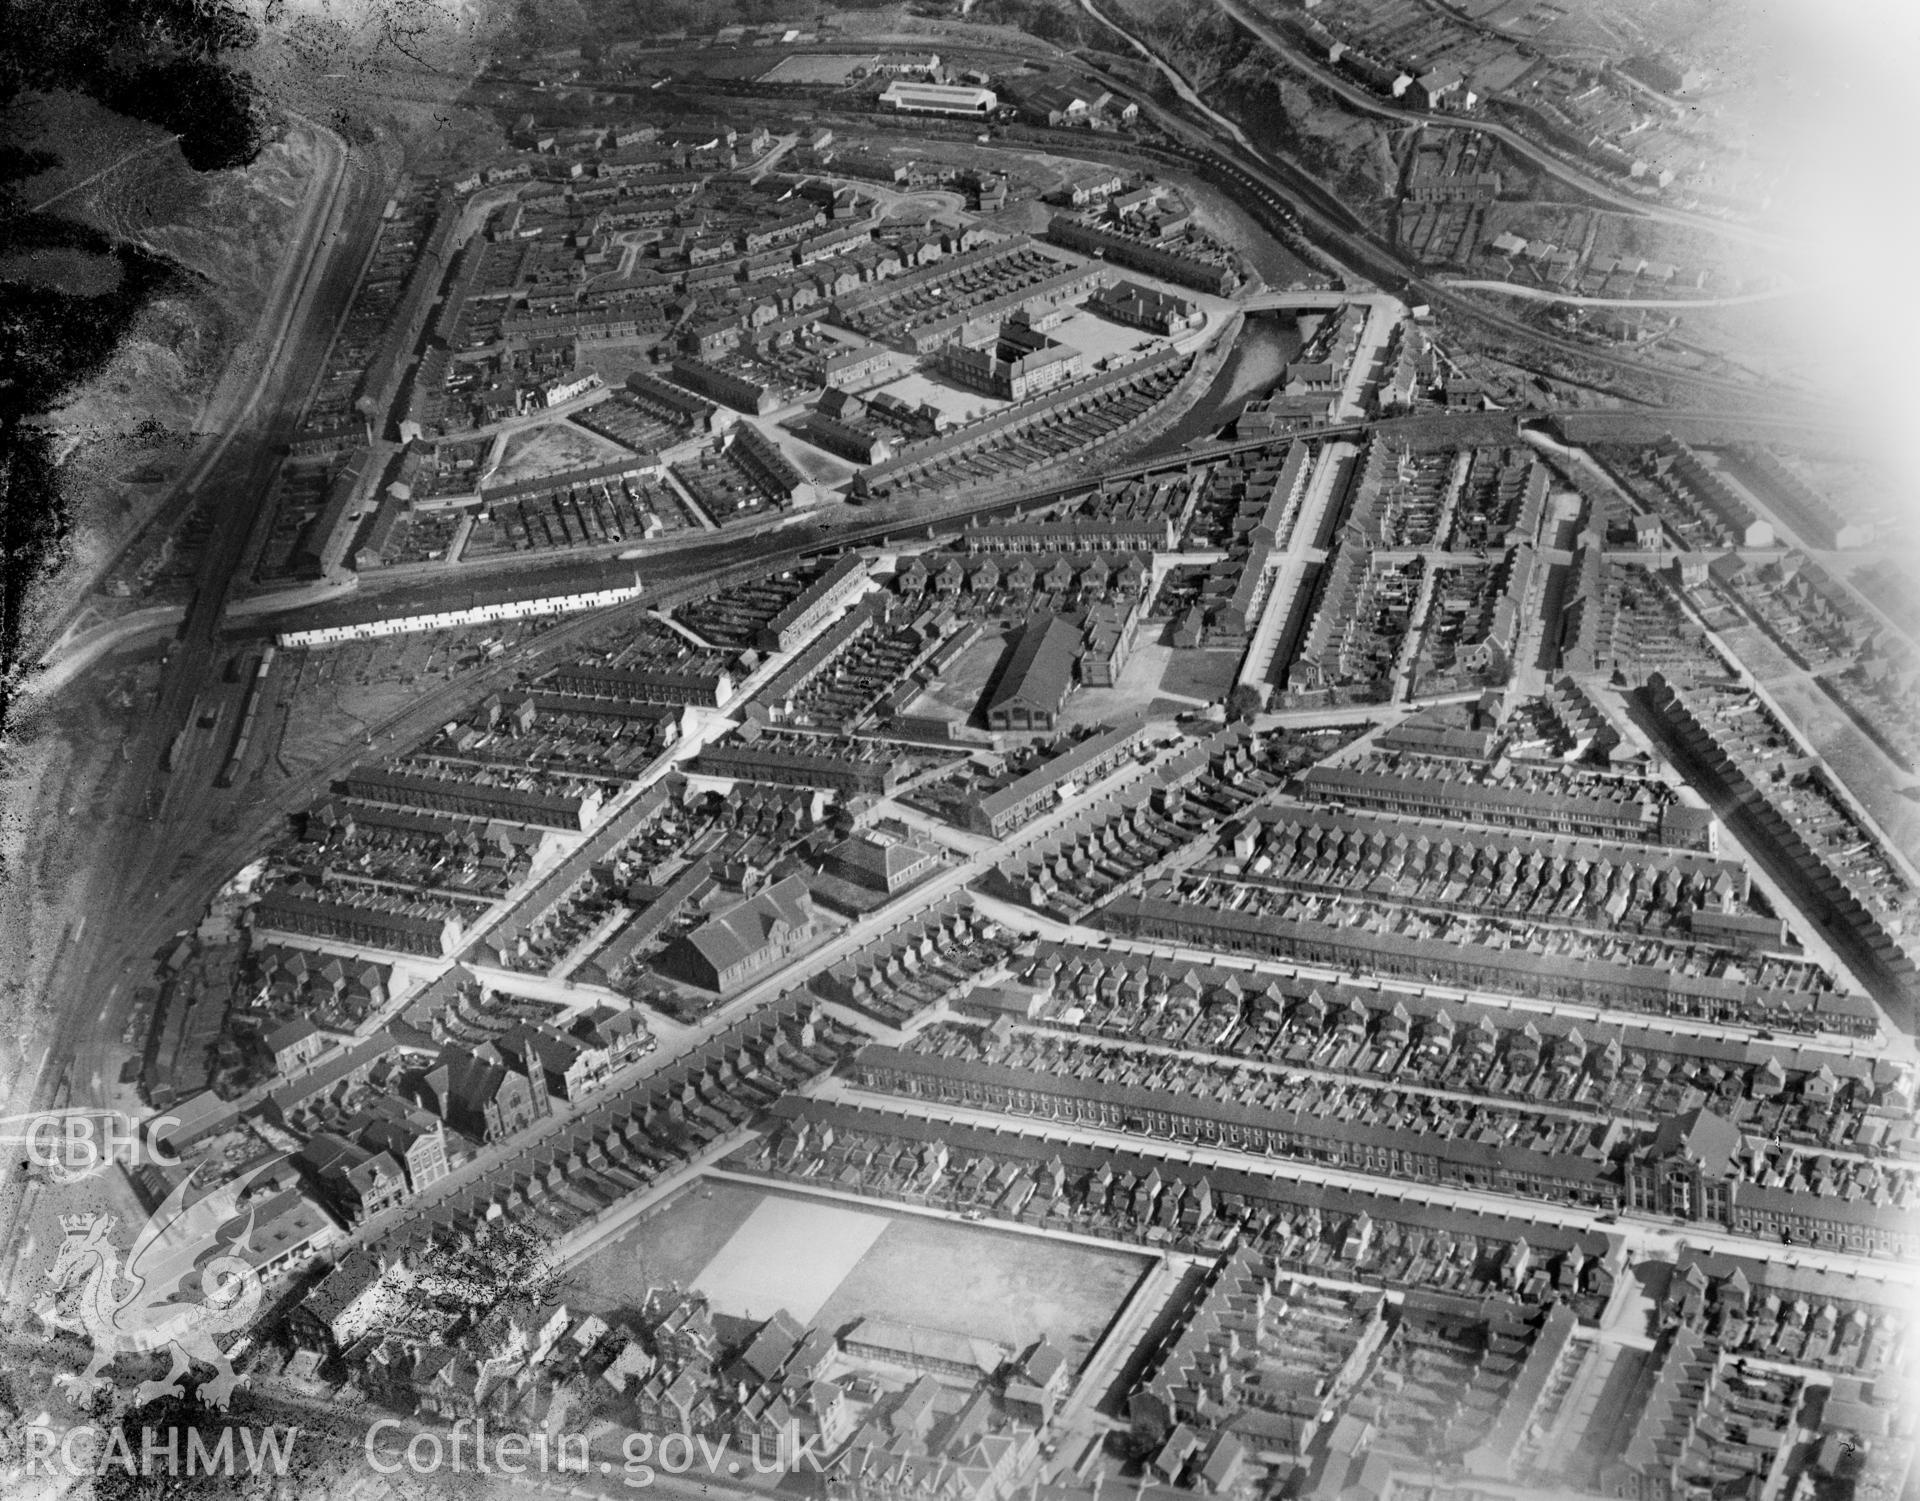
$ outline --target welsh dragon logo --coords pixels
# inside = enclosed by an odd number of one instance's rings
[[[246,1328],[258,1310],[263,1295],[259,1272],[242,1256],[253,1230],[251,1210],[240,1215],[232,1188],[217,1189],[188,1204],[189,1173],[139,1232],[124,1262],[111,1237],[115,1216],[90,1213],[61,1217],[64,1240],[48,1274],[49,1291],[34,1310],[46,1325],[89,1336],[94,1351],[85,1372],[57,1377],[76,1404],[84,1403],[108,1381],[103,1372],[117,1357],[170,1349],[172,1365],[164,1379],[141,1382],[135,1397],[138,1404],[179,1393],[195,1359],[214,1369],[215,1375],[199,1389],[202,1400],[224,1410],[239,1379],[213,1336]],[[217,1252],[208,1258],[195,1255],[211,1244]]]

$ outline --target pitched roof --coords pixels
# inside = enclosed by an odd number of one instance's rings
[[[1017,704],[1050,712],[1057,712],[1071,683],[1074,663],[1080,644],[1080,632],[1068,622],[1049,614],[1037,617],[1025,628],[989,702],[990,712]]]
[[[1742,1133],[1732,1121],[1703,1107],[1665,1121],[1647,1148],[1650,1155],[1657,1158],[1678,1152],[1699,1163],[1703,1171],[1711,1176],[1723,1175],[1731,1169],[1733,1157],[1742,1144]]]
[[[911,1365],[930,1360],[972,1366],[987,1374],[997,1370],[1006,1358],[1005,1350],[993,1342],[956,1332],[883,1319],[863,1318],[847,1338],[848,1343],[882,1351]]]
[[[276,1054],[295,1046],[318,1033],[319,1029],[310,1018],[300,1017],[288,1022],[268,1033],[265,1040],[268,1050]]]
[[[792,1356],[806,1333],[785,1309],[780,1309],[762,1327],[740,1357],[742,1363],[762,1381],[771,1381]]]
[[[303,1308],[330,1326],[360,1297],[379,1282],[384,1270],[377,1258],[363,1248],[353,1248],[301,1299]]]
[[[926,845],[911,837],[894,837],[872,831],[862,831],[843,841],[830,852],[831,857],[842,865],[858,869],[890,882],[902,878],[914,867],[933,853]]]
[[[1049,1385],[1066,1365],[1066,1355],[1043,1336],[1028,1352],[1023,1359],[1023,1366],[1030,1379],[1041,1386]]]
[[[803,879],[793,875],[712,918],[688,935],[687,942],[721,974],[764,950],[772,940],[777,923],[790,929],[804,926],[812,920],[809,891]]]
[[[441,1056],[440,1066],[446,1070],[446,1084],[443,1097],[449,1104],[456,1101],[471,1109],[481,1109],[496,1098],[513,1070],[506,1065],[490,1045],[482,1044],[479,1048],[471,1050],[461,1047],[448,1047]]]

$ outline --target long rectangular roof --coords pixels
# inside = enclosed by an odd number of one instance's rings
[[[1085,740],[1004,788],[983,798],[980,805],[983,814],[990,818],[1019,807],[1031,798],[1076,777],[1086,767],[1097,764],[1105,757],[1133,743],[1140,733],[1138,725],[1108,730]]]
[[[776,635],[801,620],[815,607],[864,571],[865,564],[858,554],[849,553],[841,556],[825,574],[808,586],[773,617],[765,628]]]
[[[1625,965],[1564,955],[1546,956],[1526,950],[1475,947],[1390,933],[1375,933],[1266,915],[1226,911],[1144,895],[1118,898],[1108,910],[1115,914],[1264,934],[1283,941],[1345,946],[1370,968],[1381,958],[1392,957],[1413,961],[1427,971],[1436,961],[1445,964],[1472,962],[1488,973],[1490,986],[1514,989],[1516,975],[1535,979],[1544,974],[1562,975],[1617,989],[1646,989],[1738,1005],[1757,993],[1767,995],[1769,1005],[1815,1012],[1847,1009],[1848,996],[1767,989],[1734,980],[1680,974],[1654,966]],[[1520,985],[1522,993],[1531,993],[1532,985]]]
[[[410,794],[469,796],[528,815],[538,823],[545,816],[558,816],[569,822],[577,821],[591,797],[588,792],[564,793],[479,781],[465,781],[453,776],[434,776],[415,771],[401,771],[375,766],[359,766],[349,771],[343,781],[351,796],[408,803]]]
[[[997,104],[997,94],[991,89],[975,86],[945,85],[895,80],[880,96],[884,102],[900,104],[920,103],[942,107],[963,107],[990,110]]]
[[[1382,793],[1423,794],[1464,809],[1515,809],[1546,816],[1589,819],[1595,821],[1653,823],[1656,814],[1651,800],[1597,798],[1512,787],[1497,787],[1452,779],[1404,776],[1372,771],[1320,766],[1307,769],[1300,782],[1311,794],[1362,799]]]
[[[989,712],[1016,704],[1053,713],[1058,711],[1071,685],[1074,663],[1080,643],[1079,630],[1057,616],[1047,615],[1034,618],[1024,629],[989,701]]]
[[[1550,1254],[1577,1247],[1593,1259],[1606,1256],[1610,1243],[1606,1232],[1577,1230],[1556,1221],[1525,1219],[1522,1212],[1495,1215],[1447,1206],[1423,1204],[1382,1193],[1297,1180],[1282,1163],[1266,1173],[1190,1164],[1168,1155],[1142,1151],[1121,1151],[1055,1139],[1024,1136],[1011,1127],[1001,1130],[904,1115],[868,1106],[826,1102],[790,1094],[775,1101],[771,1111],[777,1118],[830,1125],[837,1131],[869,1132],[915,1143],[943,1143],[953,1152],[984,1152],[998,1161],[1017,1159],[1041,1165],[1056,1157],[1070,1175],[1107,1170],[1117,1177],[1144,1178],[1156,1172],[1173,1188],[1206,1181],[1217,1203],[1227,1194],[1258,1201],[1293,1204],[1342,1215],[1371,1214],[1374,1218],[1463,1237],[1510,1241],[1523,1235],[1534,1250]]]
[[[1251,1107],[1234,1102],[1097,1079],[1086,1079],[1007,1065],[916,1053],[875,1044],[863,1049],[856,1060],[862,1066],[899,1069],[929,1079],[1002,1087],[1014,1091],[1099,1102],[1123,1111],[1171,1113],[1232,1126],[1357,1145],[1425,1153],[1481,1171],[1510,1172],[1599,1183],[1619,1181],[1612,1164],[1569,1153],[1547,1153],[1510,1145],[1444,1138],[1422,1129],[1406,1130],[1293,1111]]]
[[[756,955],[768,945],[776,922],[799,928],[812,919],[805,902],[809,892],[803,879],[795,875],[763,890],[758,895],[714,916],[688,935],[687,942],[721,974]]]

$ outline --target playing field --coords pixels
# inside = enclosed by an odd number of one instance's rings
[[[750,1317],[766,1317],[782,1306],[799,1321],[809,1324],[890,1225],[887,1218],[831,1203],[768,1198],[755,1205],[747,1218],[693,1280],[693,1289],[705,1293],[716,1308]]]
[[[660,1208],[573,1272],[573,1293],[585,1307],[636,1307],[649,1287],[673,1283],[705,1292],[717,1313],[759,1320],[783,1307],[801,1322],[838,1332],[859,1318],[880,1317],[962,1332],[1020,1349],[1044,1333],[1078,1366],[1145,1271],[1146,1258],[1023,1234],[791,1192],[709,1179]]]
[[[874,60],[871,56],[861,57],[832,54],[801,54],[795,53],[783,58],[762,76],[762,81],[788,83],[817,84],[838,86],[847,82],[855,70],[870,67]]]
[[[1226,698],[1235,681],[1243,654],[1240,649],[1198,648],[1167,652],[1167,659],[1158,687],[1163,693],[1200,699],[1205,702],[1220,702]]]

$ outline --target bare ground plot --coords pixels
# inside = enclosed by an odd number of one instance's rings
[[[560,419],[514,435],[509,439],[499,472],[492,479],[495,486],[563,471],[613,461],[628,456],[628,450]]]
[[[1160,695],[1161,680],[1170,648],[1140,641],[1136,636],[1136,645],[1123,666],[1117,683],[1112,687],[1079,687],[1072,692],[1065,707],[1064,720],[1070,726],[1112,725],[1148,715]],[[1139,636],[1148,636],[1150,628],[1142,626]]]
[[[1093,312],[1078,308],[1048,333],[1048,337],[1080,351],[1085,358],[1088,369],[1099,359],[1123,360],[1138,354],[1143,355],[1163,347],[1170,341],[1156,335],[1109,320]],[[1179,292],[1178,288],[1166,283],[1156,283],[1147,278],[1130,279]]]
[[[1006,650],[1006,638],[1002,633],[990,632],[984,634],[942,672],[937,682],[909,706],[908,714],[938,716],[964,723],[972,718]]]
[[[1177,715],[1226,698],[1242,654],[1235,650],[1177,650],[1152,638],[1161,633],[1155,624],[1144,624],[1114,687],[1076,687],[1065,706],[1063,721],[1070,727],[1110,726],[1132,720]]]
[[[581,344],[581,363],[589,363],[610,388],[621,389],[630,373],[655,371],[657,366],[651,355],[652,349],[661,342],[661,335],[648,334],[630,339],[598,341]]]
[[[511,646],[526,635],[526,622],[474,626],[455,632],[412,633],[312,650],[277,654],[260,697],[256,732],[236,786],[250,788],[250,796],[266,797],[286,779],[304,776],[333,760],[375,726],[404,711],[427,691],[478,665],[483,642],[498,641]]]
[[[1013,403],[956,385],[924,373],[916,372],[877,388],[911,405],[931,404],[956,423],[968,423],[1006,408]]]
[[[1755,627],[1741,626],[1722,633],[1725,641],[1765,687],[1846,788],[1861,803],[1909,860],[1920,861],[1920,802],[1905,795],[1909,780],[1808,675],[1800,671]]]
[[[1009,197],[1008,206],[995,213],[977,216],[981,223],[1003,234],[1043,234],[1056,210],[1037,200],[1015,200]]]
[[[857,466],[812,446],[771,421],[742,418],[776,446],[813,483],[830,487],[837,487],[846,483],[859,470]]]
[[[691,1286],[708,1296],[715,1309],[748,1318],[765,1318],[781,1307],[805,1324],[817,1323],[820,1312],[889,1227],[890,1219],[829,1201],[770,1196],[761,1198],[743,1223],[695,1277]]]
[[[716,1309],[748,1319],[766,1319],[782,1308],[805,1325],[818,1321],[819,1312],[888,1228],[887,1218],[823,1200],[771,1196],[762,1199],[693,1281],[693,1289],[706,1294]]]

